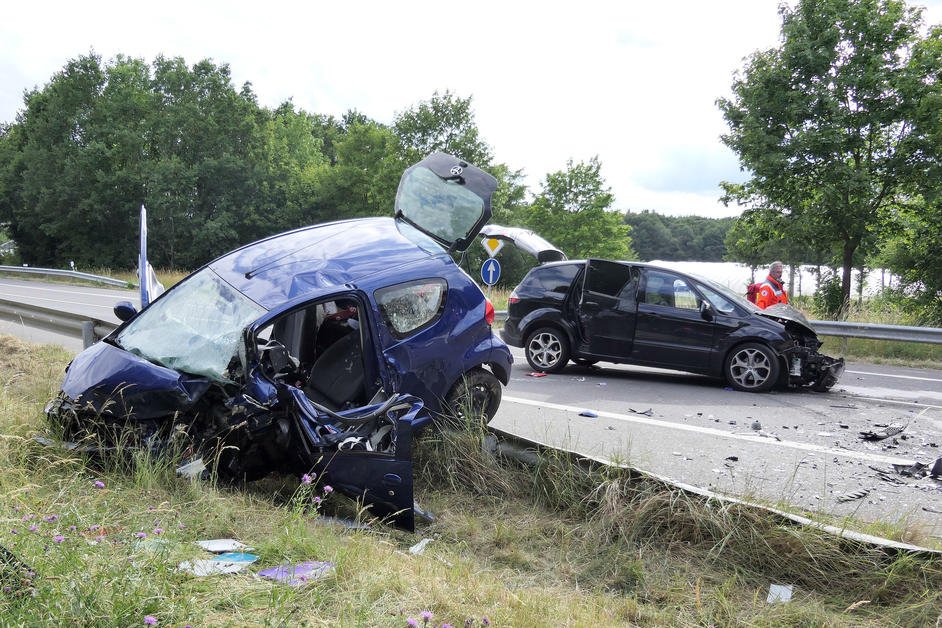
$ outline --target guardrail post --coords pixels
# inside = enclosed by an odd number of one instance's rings
[[[86,349],[98,341],[95,334],[95,323],[92,321],[86,321],[81,324],[83,347]]]

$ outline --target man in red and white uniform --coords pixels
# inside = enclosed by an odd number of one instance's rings
[[[775,261],[770,266],[768,277],[760,285],[756,300],[756,305],[760,308],[764,309],[772,305],[781,303],[786,305],[788,302],[787,294],[781,282],[782,278],[783,266],[781,262]]]

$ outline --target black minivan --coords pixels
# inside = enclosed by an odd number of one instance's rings
[[[727,288],[710,280],[645,263],[593,259],[578,261],[554,261],[533,268],[509,296],[508,318],[500,335],[507,344],[523,348],[529,365],[537,372],[559,372],[570,360],[583,366],[603,361],[681,370],[725,379],[729,386],[741,391],[766,392],[778,384],[786,387],[809,386],[818,391],[829,390],[844,371],[844,361],[817,353],[821,343],[807,319],[791,306],[779,305],[763,310]]]

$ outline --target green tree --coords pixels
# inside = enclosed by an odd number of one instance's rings
[[[615,259],[633,259],[637,257],[631,246],[630,227],[623,223],[623,217],[619,212],[609,211],[614,200],[600,173],[601,164],[596,156],[586,162],[574,163],[569,159],[566,169],[546,175],[540,192],[534,199],[526,215],[526,225],[562,250],[571,258],[597,257]]]
[[[899,0],[800,0],[794,8],[782,5],[782,45],[778,48],[754,53],[732,84],[733,97],[717,101],[731,130],[722,140],[737,154],[752,178],[741,186],[727,185],[729,198],[782,216],[784,233],[794,221],[802,223],[798,233],[814,233],[818,240],[840,256],[843,302],[849,301],[851,273],[859,247],[880,223],[887,209],[897,204],[925,160],[916,147],[912,121],[935,80],[939,66],[915,60],[911,52],[920,39],[921,13]]]
[[[396,116],[392,127],[400,143],[399,154],[405,164],[415,163],[434,151],[440,151],[456,156],[482,168],[489,166],[492,159],[490,148],[481,138],[475,121],[471,97],[462,99],[448,91],[441,95],[436,90],[430,100],[421,102]]]

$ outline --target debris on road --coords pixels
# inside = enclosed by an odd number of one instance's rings
[[[739,457],[737,456],[729,456],[725,459],[733,462],[737,462],[739,459]]]
[[[751,425],[751,429],[757,431],[761,431],[762,427],[761,423],[757,420],[755,420]]]
[[[529,377],[533,377],[538,378],[547,376],[547,373],[541,372],[531,372],[527,374]]]
[[[864,488],[859,490],[844,494],[837,497],[836,500],[839,502],[846,502],[856,500],[865,497],[870,494],[872,488]]]
[[[871,430],[859,432],[861,439],[865,440],[876,441],[883,440],[901,433],[905,428],[905,426],[899,424],[883,425],[878,424],[874,426],[884,428],[878,431]]]
[[[636,414],[649,416],[649,417],[654,415],[653,409],[651,408],[648,409],[644,411],[639,411],[629,407],[629,411]]]
[[[590,410],[584,410],[579,413],[579,416],[587,417],[592,418],[597,418],[598,416],[599,415],[595,412]]]

